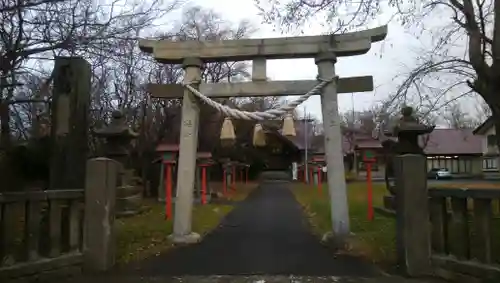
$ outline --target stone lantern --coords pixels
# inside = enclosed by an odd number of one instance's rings
[[[422,147],[419,143],[419,136],[430,133],[434,130],[435,126],[431,126],[420,123],[414,116],[412,107],[404,107],[401,112],[402,116],[392,130],[387,134],[388,136],[397,137],[397,141],[386,139],[381,143],[385,150],[386,160],[386,186],[391,195],[389,196],[384,196],[384,207],[387,209],[395,209],[395,202],[394,198],[396,194],[396,190],[394,182],[394,166],[393,164],[395,155],[412,154],[419,154],[424,155],[424,151]]]
[[[393,136],[397,136],[398,138],[397,154],[424,154],[423,148],[419,145],[419,137],[422,135],[431,133],[434,130],[435,126],[430,126],[419,123],[417,119],[413,115],[413,108],[409,107],[404,107],[401,112],[402,116],[398,122],[393,129]]]
[[[118,162],[122,165],[122,173],[118,183],[116,209],[117,216],[122,216],[135,215],[140,211],[142,199],[143,188],[137,177],[134,176],[134,170],[126,169],[126,161],[129,154],[129,149],[132,141],[137,138],[138,134],[131,130],[128,126],[125,118],[122,112],[118,111],[114,111],[112,114],[112,120],[109,125],[94,131],[95,136],[101,138],[105,139],[104,152],[105,156]]]
[[[114,111],[112,114],[112,120],[110,124],[100,129],[94,131],[95,136],[99,138],[104,138],[106,142],[104,146],[104,152],[106,157],[113,159],[119,162],[123,165],[125,165],[127,157],[129,153],[129,149],[132,140],[137,138],[138,134],[131,130],[128,126],[125,118],[122,112],[118,111]]]

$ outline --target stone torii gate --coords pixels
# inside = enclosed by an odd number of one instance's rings
[[[186,243],[199,241],[199,235],[191,231],[191,223],[198,137],[199,109],[199,98],[206,102],[211,98],[224,97],[281,96],[302,95],[319,86],[317,80],[294,81],[267,81],[266,60],[273,59],[315,58],[320,80],[330,80],[321,90],[322,117],[324,125],[327,168],[333,232],[337,241],[342,243],[350,232],[342,149],[342,143],[338,108],[337,93],[373,91],[373,81],[371,76],[334,79],[337,57],[360,55],[369,52],[372,43],[385,39],[387,32],[387,25],[377,28],[345,34],[280,38],[176,42],[167,40],[141,40],[139,44],[142,51],[152,54],[158,62],[169,64],[182,64],[185,71],[184,84],[172,84],[166,85],[150,84],[148,88],[153,97],[168,99],[183,98],[178,171],[178,179],[183,181],[178,183],[172,239],[175,243]],[[252,82],[201,84],[201,71],[203,63],[253,60]]]

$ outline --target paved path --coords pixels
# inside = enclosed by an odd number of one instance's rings
[[[261,185],[230,213],[217,229],[205,237],[201,243],[172,250],[165,254],[143,261],[135,266],[129,266],[124,272],[131,272],[135,275],[150,276],[172,276],[195,275],[201,276],[216,275],[256,275],[260,274],[275,275],[354,276],[370,276],[376,274],[375,268],[359,259],[348,255],[335,255],[325,247],[321,245],[315,236],[311,234],[304,213],[285,182],[270,182]]]
[[[435,280],[419,280],[396,277],[388,277],[378,274],[374,267],[358,258],[346,255],[336,255],[320,244],[315,236],[310,233],[307,220],[300,206],[287,188],[287,183],[270,182],[262,185],[232,211],[215,231],[197,245],[186,246],[171,250],[167,253],[103,275],[74,278],[68,282],[85,283],[89,282],[98,283],[117,282],[128,283],[290,283],[435,283]]]

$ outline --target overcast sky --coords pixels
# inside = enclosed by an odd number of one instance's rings
[[[374,79],[375,90],[370,92],[339,95],[339,105],[340,111],[347,111],[351,109],[362,110],[379,101],[395,90],[397,85],[394,81],[395,76],[409,71],[414,65],[415,52],[422,44],[422,38],[418,39],[406,32],[398,23],[390,23],[386,40],[380,43],[375,43],[368,54],[352,57],[341,57],[336,66],[336,71],[339,76],[344,77],[353,76],[372,75]],[[256,38],[287,36],[273,30],[272,26],[261,24],[262,19],[258,14],[259,10],[255,7],[254,0],[190,0],[188,5],[197,5],[211,9],[221,14],[223,18],[236,23],[244,19],[250,20],[259,30],[252,36]],[[289,80],[314,79],[317,74],[317,69],[313,59],[295,59],[291,60],[272,60],[268,62],[268,76],[275,80]],[[320,100],[318,96],[310,98],[300,109],[306,108],[308,112],[320,118],[321,114]],[[321,26],[319,20],[317,25],[303,28],[305,35],[317,35],[327,32]],[[389,15],[380,15],[375,23],[366,27],[368,28],[388,23]]]

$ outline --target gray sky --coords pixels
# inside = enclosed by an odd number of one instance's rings
[[[451,13],[445,6],[433,9],[434,13],[423,18],[416,18],[415,24],[411,30],[405,29],[397,22],[393,21],[388,24],[388,37],[382,42],[373,44],[371,49],[367,54],[353,57],[341,57],[336,65],[336,73],[341,77],[373,75],[375,90],[371,92],[348,94],[339,94],[339,111],[344,112],[352,109],[359,110],[364,110],[377,103],[396,91],[398,86],[410,71],[418,65],[416,58],[424,52],[428,52],[435,47],[436,41],[443,38],[452,26]],[[272,26],[261,24],[262,20],[253,0],[187,0],[186,4],[205,7],[218,13],[226,20],[236,24],[242,20],[249,20],[259,30],[251,37],[260,38],[291,36],[299,34],[283,34],[279,31],[274,31]],[[316,79],[317,69],[313,59],[295,59],[291,60],[268,60],[268,76],[274,80],[289,80]],[[429,101],[422,102],[417,95],[410,96],[410,105],[415,106],[421,103],[428,107],[436,107],[441,113],[445,109],[443,105],[469,90],[466,86],[448,92],[443,96],[425,93],[433,98]],[[464,32],[456,33],[459,38],[454,38],[453,45],[448,45],[447,52],[449,56],[456,56],[463,58],[466,47],[466,36]],[[441,73],[433,79],[425,81],[426,85],[434,91],[443,90],[457,81],[457,77],[446,77]],[[303,111],[305,106],[307,113],[321,119],[321,109],[319,96],[314,96],[298,107]],[[461,108],[472,117],[477,116],[479,96],[459,99]],[[328,32],[321,25],[324,21],[320,18],[302,29],[304,35],[318,35]],[[385,7],[385,13],[380,14],[367,28],[371,28],[387,24],[395,11]],[[438,117],[438,125],[445,126],[444,120]],[[182,16],[182,10],[178,10],[173,16]],[[438,54],[434,60],[442,60]]]
[[[388,35],[384,42],[374,44],[368,54],[359,56],[340,58],[336,68],[337,74],[342,77],[369,75],[373,76],[376,90],[372,92],[339,95],[339,105],[340,111],[346,111],[352,109],[354,103],[355,110],[362,110],[379,100],[383,99],[389,92],[394,90],[395,85],[393,79],[397,74],[409,69],[403,65],[411,65],[413,56],[408,56],[408,49],[418,43],[413,36],[406,34],[399,24],[390,24]],[[219,13],[226,19],[236,23],[243,19],[247,19],[254,23],[259,29],[253,37],[257,38],[286,36],[277,31],[273,32],[272,26],[260,25],[261,19],[253,0],[190,0],[191,4],[210,8]],[[289,80],[314,79],[318,73],[313,59],[295,59],[293,60],[272,60],[268,62],[268,76],[275,80]],[[305,102],[301,108],[306,107],[307,111],[316,116],[321,117],[320,99],[317,95]],[[304,28],[305,35],[312,35],[323,34],[326,30],[319,25]],[[374,27],[387,22],[388,16],[381,15],[376,23],[369,27]]]

